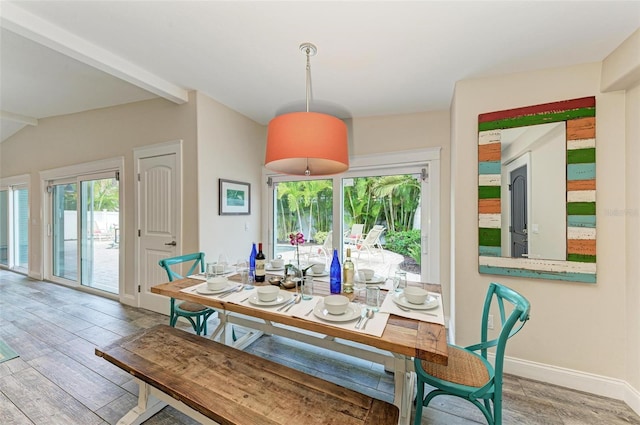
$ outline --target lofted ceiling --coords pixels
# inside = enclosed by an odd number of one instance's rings
[[[457,80],[601,61],[640,26],[640,1],[553,1],[471,1],[375,1],[287,1],[5,1],[0,1],[0,136],[3,141],[27,125],[35,125],[44,118],[159,97],[178,103],[186,102],[188,90],[197,90],[264,125],[280,113],[305,110],[305,58],[297,46],[306,41],[318,45],[318,54],[311,58],[312,92],[311,110],[333,114],[342,118],[397,114],[448,109]]]

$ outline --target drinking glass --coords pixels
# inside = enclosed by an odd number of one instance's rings
[[[372,286],[371,285],[366,287],[366,308],[378,312],[380,305],[380,289],[378,285]]]
[[[366,280],[356,271],[354,274],[354,291],[357,293],[366,289]]]
[[[407,285],[407,281],[406,272],[399,270],[398,269],[395,273],[393,283],[394,290],[397,292],[403,292]]]
[[[242,259],[238,259],[236,263],[236,270],[240,278],[241,282],[245,285],[245,289],[253,289],[253,282],[249,282],[248,276],[249,274],[249,265],[247,260]]]
[[[205,275],[207,281],[208,281],[212,278],[218,275],[217,270],[217,263],[210,262],[206,264]]]
[[[313,297],[313,276],[305,276],[302,282],[301,283],[301,289],[302,299],[305,300],[311,300]]]
[[[223,253],[219,255],[218,260],[218,269],[220,273],[218,274],[223,274],[227,272],[229,263],[228,259],[226,255],[226,254]]]

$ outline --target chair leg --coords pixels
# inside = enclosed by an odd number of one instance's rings
[[[416,403],[414,425],[421,425],[421,420],[423,407],[424,395],[424,383],[418,380],[417,386]]]

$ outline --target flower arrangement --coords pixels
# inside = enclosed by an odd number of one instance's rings
[[[303,244],[305,242],[304,235],[300,232],[296,232],[298,233],[290,233],[289,236],[290,240],[290,244],[295,246],[296,248],[296,255],[298,263],[298,269],[299,267],[300,260],[299,251],[299,245]]]

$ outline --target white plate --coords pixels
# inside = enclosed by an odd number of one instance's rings
[[[226,286],[221,289],[217,290],[212,290],[208,289],[207,284],[202,284],[196,288],[195,292],[199,294],[206,295],[211,295],[220,293],[230,289],[235,286],[236,286],[236,283],[232,282],[227,282]]]
[[[359,305],[352,303],[349,304],[347,310],[344,314],[338,315],[329,314],[327,310],[326,310],[322,301],[321,301],[316,304],[313,311],[315,316],[319,318],[327,321],[338,322],[345,322],[353,320],[360,317],[361,313],[361,309]]]
[[[366,283],[369,284],[375,284],[382,283],[386,281],[386,278],[382,276],[378,275],[374,275],[371,279],[366,280]]]
[[[406,298],[403,293],[397,293],[393,295],[392,300],[396,303],[404,307],[415,310],[423,310],[432,309],[438,306],[439,302],[437,298],[431,295],[428,295],[427,300],[422,304],[415,304],[408,302]]]
[[[265,271],[280,271],[284,270],[284,266],[279,268],[271,267],[270,265],[265,267]]]
[[[330,275],[328,274],[330,273],[326,270],[318,274],[316,274],[312,271],[314,270],[311,270],[307,271],[307,274],[311,276],[318,277],[322,277]]]
[[[280,305],[288,301],[292,298],[293,294],[290,292],[280,290],[279,294],[275,300],[266,302],[259,300],[257,293],[249,297],[249,303],[259,306],[275,306]]]

